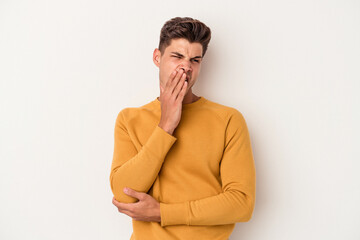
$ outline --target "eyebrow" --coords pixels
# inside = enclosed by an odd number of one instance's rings
[[[174,52],[170,52],[172,53],[179,56],[184,57],[184,55],[180,54],[182,53]],[[190,59],[202,58],[201,59],[203,58],[201,56],[197,56]]]

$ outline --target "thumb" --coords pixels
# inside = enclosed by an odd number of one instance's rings
[[[164,91],[162,86],[160,84],[160,89],[162,94],[163,92]]]
[[[125,194],[129,195],[130,196],[134,197],[138,199],[142,199],[141,198],[142,193],[140,192],[138,192],[130,188],[125,187],[123,190]]]

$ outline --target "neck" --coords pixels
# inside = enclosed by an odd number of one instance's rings
[[[192,103],[198,100],[199,97],[192,93],[192,90],[191,87],[184,97],[183,102],[181,103],[186,104]]]

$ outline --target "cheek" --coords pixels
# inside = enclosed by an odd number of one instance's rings
[[[194,69],[193,73],[193,77],[197,77],[199,73],[199,69]]]

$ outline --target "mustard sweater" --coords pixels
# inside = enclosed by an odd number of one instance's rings
[[[242,114],[234,108],[222,105],[209,100],[202,96],[199,100],[189,104],[183,104],[180,123],[171,135],[158,126],[161,115],[161,102],[156,98],[152,101],[140,107],[130,107],[122,109],[117,116],[115,125],[113,161],[111,165],[110,182],[112,191],[116,200],[127,203],[135,203],[137,199],[127,195],[122,191],[125,186],[138,191],[147,193],[160,202],[161,222],[149,222],[132,220],[133,230],[130,240],[171,240],[175,239],[218,240],[227,240],[235,227],[235,223],[249,221],[253,212],[255,200],[255,168],[248,129]]]

